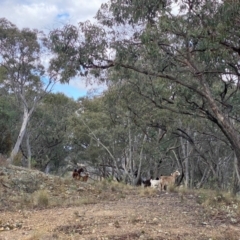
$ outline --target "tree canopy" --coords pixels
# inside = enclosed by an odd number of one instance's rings
[[[112,175],[116,174],[117,178],[136,184],[141,177],[158,176],[162,173],[169,173],[174,168],[181,169],[186,186],[203,186],[210,178],[212,184],[222,188],[228,188],[231,183],[235,192],[240,190],[240,161],[239,108],[240,104],[239,89],[239,63],[240,51],[239,38],[240,34],[238,26],[240,5],[237,1],[187,0],[164,1],[148,0],[111,0],[101,6],[96,16],[96,23],[84,22],[77,26],[67,25],[60,29],[53,30],[49,36],[49,41],[43,40],[54,54],[49,63],[48,73],[62,82],[69,82],[72,77],[80,76],[95,81],[107,83],[108,89],[99,97],[78,99],[77,104],[67,100],[62,102],[63,96],[54,96],[54,104],[45,101],[35,116],[34,123],[38,122],[38,115],[45,114],[44,122],[50,126],[54,137],[63,142],[60,152],[69,156],[76,162],[82,160],[97,168],[106,176],[106,171],[112,171]],[[5,67],[0,76],[11,74],[8,78],[13,80],[18,75],[22,81],[28,80],[26,96],[34,96],[32,91],[37,91],[44,69],[38,65],[34,65],[30,60],[39,60],[40,48],[36,31],[24,30],[20,31],[6,21],[2,21],[2,55],[4,60],[1,65]],[[17,63],[13,56],[9,57],[13,47],[21,52],[16,54],[25,59],[27,51],[30,55],[17,73],[12,67]],[[56,128],[57,120],[50,113],[58,110],[63,113],[66,106],[70,106],[63,120]],[[18,45],[11,45],[6,39],[16,35]],[[41,130],[44,136],[51,133],[47,128]],[[66,133],[63,129],[66,123],[69,128]],[[7,111],[1,113],[7,118]],[[49,150],[44,152],[50,157]],[[52,140],[46,137],[49,144]],[[32,130],[32,134],[40,134]],[[27,38],[30,42],[25,45]]]
[[[239,55],[240,51],[238,26],[239,20],[239,3],[226,1],[192,1],[188,0],[176,1],[124,1],[112,0],[102,6],[96,15],[97,23],[92,25],[90,22],[80,23],[78,27],[66,26],[61,30],[52,31],[51,35],[53,49],[58,56],[53,63],[55,67],[60,67],[65,77],[71,72],[67,66],[71,66],[75,71],[81,73],[82,69],[89,74],[95,77],[99,77],[113,84],[120,82],[131,85],[133,90],[155,108],[164,109],[178,114],[179,118],[185,115],[195,118],[210,120],[221,131],[233,149],[236,156],[236,170],[239,186],[240,158],[239,123],[238,107],[239,95],[238,91],[239,85]],[[117,76],[112,79],[110,73],[115,71]]]

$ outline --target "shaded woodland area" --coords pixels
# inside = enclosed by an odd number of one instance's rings
[[[112,0],[102,6],[96,15],[97,23],[83,22],[77,26],[67,25],[60,29],[55,29],[47,35],[38,30],[20,29],[6,19],[0,19],[0,153],[13,164],[32,168],[62,176],[68,170],[72,170],[77,163],[87,165],[91,174],[105,178],[112,178],[134,185],[141,179],[169,174],[177,169],[181,172],[180,183],[190,188],[198,188],[202,187],[230,191],[236,193],[240,191],[240,115],[239,70],[240,44],[239,15],[240,5],[237,1],[187,0],[176,1],[138,0]],[[52,94],[52,88],[56,82],[67,83],[72,77],[79,77],[79,81],[87,81],[107,84],[108,88],[101,95],[95,96],[89,95],[76,101],[61,94]],[[47,55],[49,60],[48,66],[42,64]]]

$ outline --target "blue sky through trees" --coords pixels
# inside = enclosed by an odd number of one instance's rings
[[[65,24],[72,24],[77,25],[78,22],[86,21],[87,20],[94,21],[94,17],[97,11],[100,7],[102,3],[107,2],[107,0],[60,0],[1,0],[0,14],[1,18],[5,18],[14,24],[19,28],[26,28],[42,30],[45,32],[51,31],[55,28],[63,26]],[[90,85],[86,86],[85,81],[80,77],[76,77],[69,82],[69,84],[61,84],[57,83],[54,87],[53,92],[62,92],[68,96],[76,99],[80,97],[85,96],[90,89],[94,89],[98,92],[100,92],[105,88],[104,86]]]

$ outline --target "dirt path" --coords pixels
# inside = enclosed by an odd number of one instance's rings
[[[218,217],[214,218],[209,218],[205,211],[196,202],[193,195],[189,195],[181,199],[177,193],[163,193],[157,196],[140,196],[132,195],[113,201],[105,201],[94,204],[83,205],[79,207],[58,208],[32,211],[6,212],[1,212],[0,221],[15,223],[16,227],[12,230],[0,232],[0,240],[28,240],[41,239],[45,240],[56,239],[84,239],[88,240],[93,239],[114,239],[118,240],[135,239],[181,240],[207,240],[214,239],[223,240],[240,239],[240,237],[236,238],[240,230],[239,224],[231,224]]]

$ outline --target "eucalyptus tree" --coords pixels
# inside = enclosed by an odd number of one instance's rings
[[[122,178],[122,166],[119,160],[122,153],[119,147],[121,143],[118,137],[116,137],[118,131],[118,134],[121,135],[121,131],[114,129],[111,123],[111,120],[109,116],[106,112],[103,106],[103,97],[99,96],[100,97],[88,98],[88,97],[79,99],[79,108],[75,115],[71,119],[71,135],[69,139],[71,144],[75,150],[73,151],[78,153],[75,157],[75,163],[84,163],[98,170],[98,174],[104,177],[111,176],[115,176],[118,178]]]
[[[72,155],[74,150],[69,140],[71,136],[70,118],[74,115],[75,111],[79,108],[79,104],[74,100],[61,93],[48,93],[37,107],[33,114],[28,126],[28,135],[26,133],[20,149],[22,154],[26,159],[31,155],[31,162],[29,164],[38,169],[45,172],[51,172],[58,173],[66,164],[66,159]],[[28,140],[31,144],[31,153],[28,152]]]
[[[106,69],[113,67],[115,70],[126,69],[140,75],[145,75],[150,78],[144,82],[152,85],[151,77],[157,82],[162,81],[170,91],[163,98],[160,91],[158,102],[155,101],[155,84],[153,84],[153,91],[146,96],[156,107],[169,110],[180,115],[186,115],[208,120],[215,124],[222,132],[230,144],[235,154],[235,170],[237,178],[235,191],[239,190],[240,184],[240,152],[239,129],[239,58],[240,54],[239,37],[239,12],[240,4],[236,1],[214,1],[210,0],[196,1],[185,0],[167,1],[144,0],[134,1],[126,1],[112,0],[107,3],[103,4],[96,17],[98,21],[97,24],[85,23],[80,23],[78,27],[66,26],[61,30],[52,31],[53,50],[60,56],[51,63],[57,68],[61,68],[62,77],[78,73],[83,74],[91,73],[96,77],[105,79]]]
[[[19,123],[19,116],[20,112],[16,107],[17,104],[14,97],[14,94],[10,93],[9,92],[3,85],[3,81],[4,81],[6,74],[6,70],[5,72],[4,68],[0,67],[0,85],[1,83],[0,92],[0,153],[5,155],[9,155],[12,149],[16,135],[16,131],[19,126],[18,121]]]
[[[0,153],[5,155],[7,156],[11,151],[12,147],[14,143],[13,141],[16,134],[16,126],[18,126],[19,115],[19,111],[16,110],[15,105],[14,97],[10,94],[6,93],[4,89],[0,88]]]
[[[2,82],[7,90],[8,89],[9,93],[14,93],[17,101],[19,102],[18,106],[22,113],[22,118],[21,125],[18,136],[14,141],[15,143],[10,155],[11,163],[18,152],[27,128],[31,116],[37,105],[41,100],[48,90],[50,91],[57,77],[56,72],[47,70],[47,67],[43,66],[44,57],[47,57],[47,43],[46,39],[42,33],[36,30],[24,29],[20,30],[12,23],[5,19],[1,18],[0,21],[0,65],[5,71],[5,77]]]
[[[167,117],[164,112],[152,107],[152,104],[146,99],[142,98],[141,94],[136,91],[135,86],[136,81],[134,78],[128,79],[127,84],[124,79],[121,79],[121,74],[118,71],[114,77],[111,73],[111,79],[118,82],[110,85],[108,90],[104,95],[106,109],[112,120],[115,126],[122,126],[127,129],[126,142],[126,164],[127,172],[131,173],[131,175],[136,175],[136,182],[142,173],[144,177],[159,176],[159,172],[157,171],[161,156],[160,143],[163,139],[167,131],[166,121]],[[145,93],[147,90],[145,87]]]

